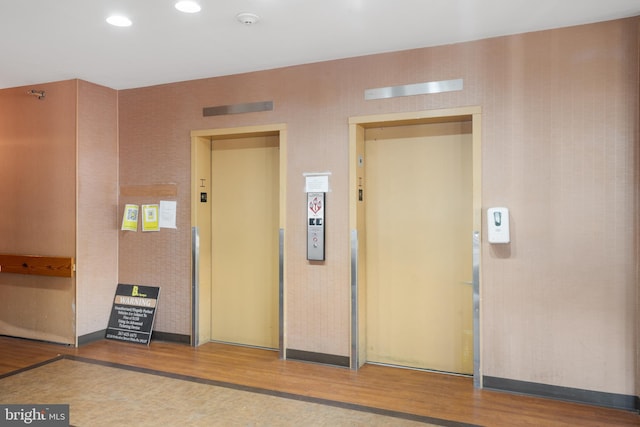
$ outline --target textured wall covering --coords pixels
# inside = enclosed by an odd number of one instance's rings
[[[0,196],[3,208],[0,212],[0,253],[74,257],[76,265],[75,277],[70,279],[16,274],[0,274],[0,334],[11,335],[74,344],[77,337],[105,329],[117,281],[117,153],[117,91],[79,80],[60,82],[0,90]],[[32,88],[46,91],[45,99],[40,100],[26,94]]]
[[[7,254],[75,257],[76,167],[76,81],[65,81],[55,83],[8,89],[0,91],[0,207],[0,253]],[[75,308],[75,279],[17,274],[0,274],[0,334],[75,344],[76,313]],[[47,96],[42,100],[26,94],[29,89],[45,90]]]
[[[81,336],[105,329],[108,322],[112,302],[117,284],[118,221],[117,202],[118,194],[117,103],[117,91],[83,81],[78,81],[77,205],[77,269],[76,276],[78,285],[77,296],[77,335]]]
[[[348,356],[350,340],[350,296],[348,208],[348,117],[476,105],[482,107],[483,208],[504,204],[511,209],[512,243],[507,247],[497,248],[482,244],[482,362],[485,375],[614,393],[635,394],[638,278],[638,18],[438,47],[399,52],[238,75],[121,91],[119,95],[120,185],[176,184],[179,228],[158,233],[119,233],[119,281],[162,286],[156,330],[181,334],[190,333],[190,130],[285,123],[288,135],[286,253],[287,340],[292,349]],[[327,261],[319,266],[305,260],[305,204],[303,172],[332,171],[327,202]],[[365,102],[364,89],[463,77],[463,91]],[[202,118],[202,107],[273,100],[274,111]],[[136,203],[157,202],[159,196],[135,197]]]

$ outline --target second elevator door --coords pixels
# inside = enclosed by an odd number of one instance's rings
[[[472,185],[472,145],[471,122],[447,122],[430,124],[367,129],[365,137],[366,196],[367,361],[449,372],[469,374],[473,372],[472,299]]]
[[[212,142],[212,174],[211,197],[212,219],[212,305],[211,324],[212,340],[237,344],[271,348],[277,348],[279,339],[278,275],[279,213],[279,144],[277,135],[216,140]]]

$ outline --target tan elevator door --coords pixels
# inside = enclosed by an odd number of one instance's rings
[[[211,198],[212,220],[212,307],[211,322],[212,340],[268,348],[277,348],[279,340],[278,274],[279,234],[279,145],[277,135],[220,140],[214,140],[212,144],[212,167]]]
[[[472,141],[471,122],[449,122],[368,129],[365,135],[365,157],[366,179],[365,193],[367,313],[367,361],[448,372],[473,374],[472,261],[472,183]]]

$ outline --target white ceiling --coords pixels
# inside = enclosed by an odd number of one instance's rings
[[[267,69],[377,53],[431,46],[640,15],[640,0],[200,0],[202,11],[194,15],[179,13],[173,6],[175,0],[0,0],[0,89],[77,78],[117,89],[124,89]],[[112,27],[104,21],[113,11],[128,15],[134,24],[127,28]],[[250,26],[240,24],[235,17],[239,12],[251,12],[260,16],[260,21]]]

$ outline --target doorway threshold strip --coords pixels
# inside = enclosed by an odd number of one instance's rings
[[[478,427],[478,425],[458,422],[449,420],[396,411],[387,410],[373,407],[307,396],[232,383],[167,372],[151,369],[69,355],[62,355],[0,376],[0,380],[42,367],[63,360],[86,363],[86,364],[159,377],[233,390],[252,393],[295,401],[332,407],[344,410],[349,410],[408,421],[447,427]]]

